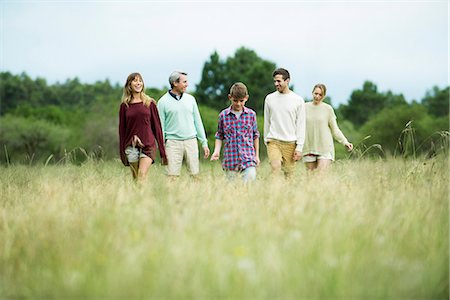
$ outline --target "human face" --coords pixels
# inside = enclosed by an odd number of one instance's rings
[[[181,74],[178,82],[173,83],[173,92],[178,93],[176,94],[181,94],[185,92],[188,86],[188,82],[187,77],[186,75]]]
[[[143,87],[143,83],[142,79],[138,76],[136,76],[130,83],[131,88],[133,93],[140,93],[142,91]]]
[[[236,99],[232,97],[229,95],[228,97],[231,102],[231,104],[232,110],[237,111],[242,111],[248,99],[248,95],[241,99]]]
[[[278,92],[282,93],[286,93],[289,89],[288,90],[289,79],[284,80],[282,76],[282,75],[279,74],[274,76],[274,84]]]
[[[318,87],[316,87],[313,92],[313,101],[315,105],[320,104],[324,97],[322,89],[321,89]]]

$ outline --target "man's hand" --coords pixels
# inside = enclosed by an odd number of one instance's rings
[[[296,151],[295,150],[294,155],[293,157],[294,161],[299,161],[302,157],[302,152],[298,151]]]
[[[210,153],[210,151],[208,147],[209,146],[205,146],[203,147],[204,153],[204,157],[205,159],[209,157]]]

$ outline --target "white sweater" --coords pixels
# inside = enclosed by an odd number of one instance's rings
[[[264,143],[271,139],[287,142],[296,142],[296,151],[302,151],[305,139],[305,108],[304,99],[300,96],[291,91],[285,94],[276,91],[266,96],[264,106]]]
[[[322,102],[316,106],[312,101],[305,104],[306,110],[306,138],[304,148],[304,154],[311,154],[322,155],[331,153],[333,161],[334,159],[334,148],[333,137],[341,144],[345,145],[348,141],[337,125],[336,116],[333,109],[329,104]]]

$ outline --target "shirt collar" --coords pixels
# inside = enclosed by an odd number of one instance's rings
[[[227,114],[227,115],[231,113],[232,113],[232,107],[231,105],[225,110],[225,114]],[[243,114],[248,112],[248,108],[244,106],[242,112]]]
[[[181,100],[181,99],[183,95],[183,93],[179,96],[175,94],[170,90],[168,92],[173,98],[177,100]]]

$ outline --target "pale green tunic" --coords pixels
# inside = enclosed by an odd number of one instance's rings
[[[314,105],[312,101],[305,104],[306,112],[306,133],[305,142],[303,150],[303,155],[310,154],[323,155],[331,153],[333,161],[334,159],[334,148],[333,137],[341,144],[345,145],[348,141],[337,125],[336,116],[333,109],[329,104],[321,102],[319,105]]]

